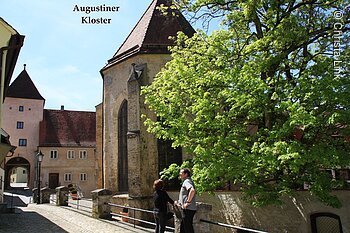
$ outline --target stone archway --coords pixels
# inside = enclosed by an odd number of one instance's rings
[[[18,168],[22,168],[26,170],[27,178],[27,183],[29,183],[30,177],[30,165],[29,161],[22,157],[14,157],[16,158],[11,158],[10,160],[6,162],[5,167],[5,187],[6,189],[10,188],[11,179],[10,181],[11,175],[11,171]]]

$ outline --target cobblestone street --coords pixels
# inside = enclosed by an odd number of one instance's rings
[[[70,232],[79,233],[77,232],[86,233],[94,233],[98,232],[105,233],[130,233],[153,232],[151,229],[134,228],[131,226],[114,221],[98,220],[78,212],[70,207],[58,207],[51,204],[43,204],[39,205],[35,204],[30,204],[26,207],[19,207],[14,214],[0,214],[0,232],[3,233],[29,232],[42,233],[61,233]]]

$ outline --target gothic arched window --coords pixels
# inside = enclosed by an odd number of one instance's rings
[[[127,142],[128,120],[127,115],[128,111],[127,102],[125,99],[121,105],[118,115],[118,188],[120,192],[127,192],[128,190],[128,163]]]
[[[157,143],[158,149],[158,171],[160,172],[162,171],[170,165],[174,163],[180,165],[182,164],[182,151],[181,147],[173,148],[172,146],[172,142],[173,141],[169,140],[158,139]],[[172,179],[167,182],[167,187],[165,187],[169,190],[176,190],[180,188],[180,181],[177,179]]]

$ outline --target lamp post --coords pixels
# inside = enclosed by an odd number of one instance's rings
[[[41,183],[40,179],[41,173],[41,163],[43,159],[43,155],[44,156],[40,150],[38,154],[37,154],[38,176],[37,191],[37,204],[41,204],[40,197],[40,187]]]

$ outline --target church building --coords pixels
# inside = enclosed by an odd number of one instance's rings
[[[102,116],[97,124],[103,125],[100,133],[102,137],[101,144],[97,144],[97,151],[102,154],[103,169],[102,173],[103,187],[119,194],[127,194],[131,205],[150,209],[150,202],[153,191],[152,185],[154,180],[159,178],[159,172],[173,163],[181,164],[185,157],[180,148],[173,149],[170,142],[156,139],[154,135],[147,132],[142,115],[151,112],[144,103],[144,98],[140,93],[141,87],[150,84],[156,75],[171,58],[168,47],[174,45],[174,40],[168,37],[175,37],[180,30],[188,36],[192,36],[196,32],[189,23],[178,10],[169,8],[166,15],[158,9],[163,3],[166,7],[171,5],[171,0],[153,0],[129,35],[111,59],[109,59],[107,65],[100,70],[103,80],[103,102],[100,108]]]

